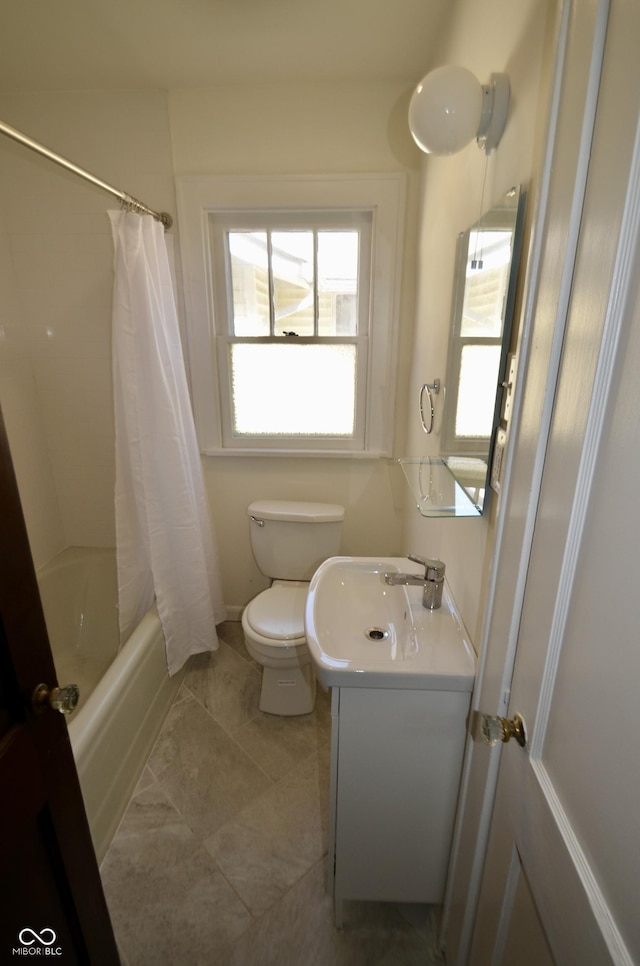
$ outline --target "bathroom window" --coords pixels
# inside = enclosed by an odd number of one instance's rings
[[[366,365],[369,336],[369,276],[371,257],[371,212],[322,213],[300,212],[209,214],[211,268],[215,317],[222,321],[218,326],[218,365],[228,442],[282,437],[353,442],[363,433],[362,414],[357,412],[357,386],[366,382]]]
[[[391,446],[390,429],[393,424],[395,349],[397,330],[395,276],[398,251],[402,188],[397,178],[383,177],[383,186],[397,204],[391,204],[384,191],[375,204],[371,178],[360,179],[328,179],[319,183],[314,179],[204,179],[213,189],[230,189],[236,204],[212,203],[200,180],[185,179],[179,186],[182,223],[200,222],[198,264],[203,267],[202,278],[194,277],[191,246],[187,232],[185,268],[191,295],[189,326],[196,420],[203,452],[304,452],[389,454]],[[236,203],[240,194],[249,202],[261,183],[264,191],[263,205]],[[207,326],[193,308],[198,304],[206,309]],[[278,199],[290,203],[273,205],[275,186]],[[199,196],[196,205],[190,205],[186,196]],[[344,204],[350,192],[352,204]]]

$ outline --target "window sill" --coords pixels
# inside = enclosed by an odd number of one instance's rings
[[[201,457],[266,457],[287,458],[292,457],[318,459],[345,459],[376,460],[384,459],[389,460],[393,457],[388,453],[375,451],[321,450],[287,449],[228,448],[201,450]]]

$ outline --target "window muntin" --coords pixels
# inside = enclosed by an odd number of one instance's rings
[[[462,304],[452,333],[447,385],[450,393],[451,417],[445,425],[444,452],[478,455],[484,453],[493,431],[496,387],[500,368],[506,303],[509,287],[513,231],[493,228],[473,230],[461,238],[465,249],[458,254],[464,274]]]
[[[255,336],[284,335],[293,330],[297,336],[313,336],[356,335],[358,326],[358,301],[360,266],[361,231],[357,229],[333,230],[293,230],[273,231],[267,230],[229,230],[224,232],[224,253],[231,281],[231,290],[229,327],[234,336]]]
[[[363,398],[366,390],[369,329],[368,306],[371,248],[371,212],[318,213],[318,212],[227,213],[209,216],[215,311],[225,347],[218,355],[225,421],[222,435],[227,446],[254,441],[309,441],[313,447],[331,441],[340,447],[364,444],[365,424]]]
[[[391,456],[393,437],[397,349],[400,324],[400,288],[407,176],[399,173],[360,173],[347,175],[227,176],[183,176],[176,181],[186,305],[186,332],[195,421],[201,451],[205,454],[230,454]],[[334,318],[337,332],[358,331],[357,336],[333,335],[332,342],[357,343],[356,366],[356,431],[352,437],[251,436],[234,433],[231,420],[230,387],[227,362],[230,342],[243,339],[229,331],[224,294],[231,289],[231,270],[227,279],[224,261],[212,256],[216,241],[210,218],[225,219],[230,230],[249,231],[261,229],[252,214],[287,214],[287,223],[275,227],[309,229],[308,212],[313,213],[315,226],[325,231],[350,229],[364,213],[368,222],[367,260],[359,250],[360,294],[357,304],[352,291],[334,294],[331,316],[325,314],[320,300],[317,337],[297,337],[296,344],[325,335]],[[362,318],[367,318],[367,331],[357,328]],[[335,225],[335,213],[341,217],[339,226]],[[306,220],[295,220],[300,211]],[[268,327],[263,313],[263,332]],[[363,261],[366,265],[366,276],[362,274]],[[246,336],[253,341],[261,336]],[[353,212],[356,220],[347,220]]]

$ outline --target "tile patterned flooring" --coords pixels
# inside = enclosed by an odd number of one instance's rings
[[[345,903],[346,923],[342,931],[333,926],[331,900],[325,889],[329,772],[330,712],[328,696],[320,690],[313,715],[284,719],[259,712],[260,669],[245,651],[240,623],[228,622],[220,627],[221,648],[214,654],[193,658],[130,804],[100,870],[124,966],[360,966],[434,966],[443,962],[435,951],[435,911],[430,907],[364,903]]]

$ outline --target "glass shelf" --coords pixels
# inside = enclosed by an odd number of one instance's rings
[[[473,517],[482,515],[487,475],[487,464],[484,460],[464,457],[423,457],[421,458],[402,458],[398,460],[402,468],[420,513],[426,517]]]

